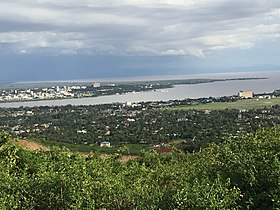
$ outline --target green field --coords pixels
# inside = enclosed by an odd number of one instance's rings
[[[233,109],[247,109],[260,108],[269,107],[273,105],[280,104],[280,98],[275,98],[271,99],[247,99],[239,100],[235,102],[217,102],[204,104],[200,103],[182,106],[179,106],[171,109],[189,110],[193,109],[202,110],[214,110]]]

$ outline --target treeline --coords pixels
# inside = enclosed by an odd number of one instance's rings
[[[52,149],[48,151],[27,151],[17,146],[6,133],[0,134],[0,209],[118,209],[280,209],[280,158],[279,154],[280,148],[280,127],[269,129],[260,129],[256,134],[246,134],[233,140],[227,140],[224,144],[218,145],[213,144],[199,152],[195,153],[162,155],[152,152],[144,154],[140,158],[124,163],[119,160],[120,154],[105,157],[92,154],[86,157],[64,150]]]

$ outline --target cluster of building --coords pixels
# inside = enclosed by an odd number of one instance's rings
[[[67,86],[61,87],[60,86],[56,86],[56,87],[47,88],[43,88],[41,89],[37,88],[22,90],[14,89],[16,90],[2,90],[0,93],[0,101],[18,101],[35,100],[56,99],[72,97],[74,97],[74,93],[72,93],[72,89],[79,88],[76,86],[71,87]],[[83,87],[78,87],[80,88],[85,88],[83,89],[87,88],[85,86]]]
[[[18,101],[39,100],[56,99],[69,98],[74,97],[76,92],[85,92],[87,88],[87,86],[83,86],[78,85],[74,86],[55,86],[47,88],[38,88],[22,89],[4,90],[0,90],[0,102]],[[96,82],[92,84],[93,89],[94,88],[100,88],[101,86],[100,82]],[[89,95],[85,95],[83,96],[87,96]]]

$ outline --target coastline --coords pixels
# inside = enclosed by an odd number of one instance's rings
[[[232,81],[243,81],[258,80],[269,79],[266,77],[241,77],[237,78],[216,79],[192,79],[172,80],[160,80],[146,81],[130,82],[131,85],[139,83],[167,83],[158,88],[153,88],[149,90],[139,91],[133,91],[132,89],[127,91],[120,94],[114,94],[106,93],[106,92],[102,95],[94,95],[77,97],[73,96],[70,96],[62,98],[56,97],[58,98],[54,98],[36,99],[36,98],[24,100],[14,100],[0,101],[0,104],[11,103],[20,103],[31,102],[50,101],[54,101],[72,99],[94,98],[98,97],[109,96],[118,95],[122,95],[130,93],[134,93],[147,92],[153,91],[160,90],[164,91],[166,89],[170,89],[176,87],[174,86],[183,85],[193,85],[209,83],[221,82]]]

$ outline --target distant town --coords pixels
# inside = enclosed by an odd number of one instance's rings
[[[141,85],[137,84],[132,85],[132,84],[127,85],[123,84],[113,84],[115,83],[108,84],[106,83],[102,85],[98,82],[95,82],[91,85],[62,85],[64,86],[59,85],[48,87],[44,87],[42,88],[36,87],[24,89],[16,89],[18,88],[0,90],[0,102],[24,101],[39,100],[63,99],[70,98],[96,97],[98,96],[119,94],[136,91],[145,91],[157,89],[162,88],[167,88],[171,85],[149,84],[145,84]]]
[[[35,88],[23,90],[22,89],[6,90],[2,90],[1,92],[0,101],[21,101],[36,100],[57,99],[73,97],[76,95],[71,91],[75,89],[84,90],[88,87],[84,86],[71,86],[73,87],[67,86],[62,86],[64,87],[57,86],[48,88],[41,88],[43,89]]]

